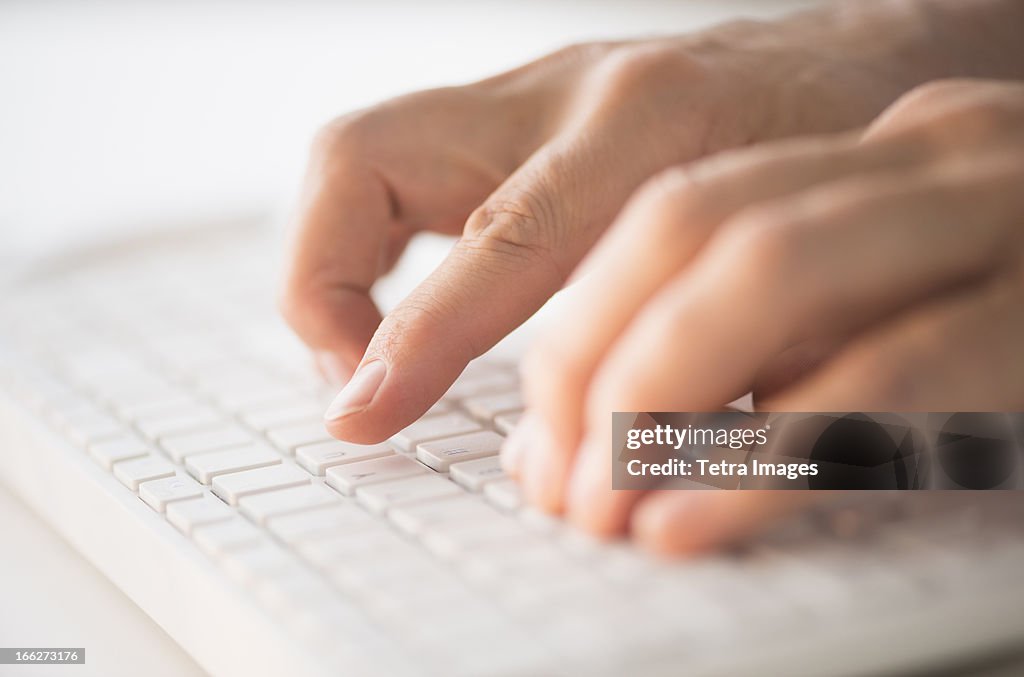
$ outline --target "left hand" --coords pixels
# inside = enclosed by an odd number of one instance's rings
[[[632,492],[611,490],[610,431],[612,411],[697,411],[714,409],[753,389],[760,408],[779,411],[1022,410],[1024,400],[1024,83],[960,80],[921,86],[892,105],[864,134],[804,138],[728,152],[662,174],[637,193],[590,258],[573,307],[528,357],[523,374],[530,411],[502,453],[507,470],[521,479],[528,501],[550,511],[565,510],[574,523],[596,534],[611,535],[627,531],[649,548],[672,553],[702,549],[742,537],[759,525],[814,498],[812,492]]]

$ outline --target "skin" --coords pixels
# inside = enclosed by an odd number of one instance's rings
[[[714,408],[756,385],[771,405],[823,409],[848,373],[840,370],[853,339],[927,303],[963,280],[934,273],[971,249],[948,234],[948,248],[922,251],[913,238],[934,236],[910,225],[920,214],[945,218],[955,213],[920,176],[958,177],[952,169],[929,171],[938,151],[913,144],[907,126],[930,140],[945,122],[929,122],[929,97],[916,93],[885,109],[920,83],[951,75],[1023,77],[1015,27],[1024,22],[1024,6],[1010,0],[923,0],[835,5],[774,23],[737,22],[685,37],[574,46],[502,75],[465,86],[415,93],[338,119],[323,129],[314,144],[281,296],[281,312],[314,351],[325,375],[342,384],[356,369],[360,403],[326,424],[338,438],[369,444],[384,439],[422,415],[467,365],[533,313],[571,277],[587,277],[572,315],[534,349],[523,372],[531,416],[508,444],[507,467],[522,480],[529,500],[599,534],[619,534],[631,524],[643,543],[671,553],[693,547],[671,529],[679,505],[657,512],[655,497],[603,490],[607,411]],[[384,318],[368,296],[375,281],[393,265],[411,236],[422,229],[462,235],[442,266]],[[701,499],[723,502],[701,543],[737,537],[745,531],[744,514],[781,514],[750,495]],[[979,177],[998,170],[967,159],[977,144],[942,164]],[[986,199],[978,219],[994,211],[993,194],[975,183],[964,199]],[[868,260],[886,284],[856,286]],[[861,378],[861,403],[870,400],[883,380]],[[792,231],[777,225],[791,208],[803,219]],[[372,363],[379,379],[360,379],[358,367]],[[868,124],[884,111],[865,135],[848,131]],[[956,96],[977,99],[968,82]],[[812,325],[823,331],[805,335],[793,328]],[[639,365],[639,355],[664,358]]]

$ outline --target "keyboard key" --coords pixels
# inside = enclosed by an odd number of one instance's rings
[[[174,461],[180,463],[186,457],[192,454],[218,450],[231,447],[245,445],[254,441],[250,434],[237,426],[227,426],[204,431],[166,437],[161,440],[160,445]]]
[[[338,505],[332,505],[269,518],[266,525],[269,531],[284,542],[290,544],[339,533],[349,533],[368,530],[379,531],[381,526],[364,511],[349,503]]]
[[[505,371],[495,371],[490,373],[468,374],[460,378],[451,386],[442,399],[453,401],[462,400],[476,396],[510,390],[517,386],[517,378],[513,372]]]
[[[428,475],[361,487],[356,490],[357,500],[375,514],[382,514],[392,507],[405,504],[427,501],[460,494],[462,490],[453,483],[441,477]]]
[[[321,417],[314,421],[278,427],[269,430],[266,435],[272,443],[280,449],[289,453],[294,453],[297,447],[330,440],[332,439],[325,426]]]
[[[124,426],[114,417],[102,412],[83,411],[79,414],[69,417],[60,424],[62,430],[74,444],[85,447],[92,443],[115,437],[124,433]]]
[[[465,415],[460,413],[450,413],[421,419],[412,424],[391,439],[402,451],[412,452],[420,443],[481,430],[481,426]]]
[[[114,476],[124,485],[133,491],[138,491],[139,484],[143,482],[168,477],[175,475],[175,467],[163,458],[153,455],[117,462],[113,466]]]
[[[219,412],[210,408],[197,405],[172,410],[143,417],[135,421],[135,426],[147,439],[156,440],[165,436],[186,433],[214,427],[223,422],[224,416]]]
[[[272,450],[260,444],[253,444],[248,446],[234,447],[218,451],[206,452],[190,455],[186,460],[186,468],[188,473],[204,484],[210,484],[215,476],[278,464],[282,461],[281,456]]]
[[[320,484],[311,484],[250,495],[242,498],[239,502],[239,508],[242,513],[260,525],[264,524],[269,518],[308,509],[336,503],[341,500],[337,493]]]
[[[327,468],[337,465],[376,458],[390,455],[395,453],[390,444],[386,443],[371,445],[361,445],[333,440],[299,447],[296,450],[296,458],[299,464],[313,474],[323,476]]]
[[[90,444],[88,448],[89,453],[103,468],[110,470],[114,463],[132,458],[136,458],[147,455],[150,451],[146,444],[133,436],[124,436],[118,438]]]
[[[413,460],[403,456],[394,455],[386,457],[336,466],[326,469],[326,481],[328,485],[346,495],[353,495],[358,487],[370,485],[375,483],[389,481],[429,472],[425,466]]]
[[[439,525],[450,523],[464,524],[479,523],[489,524],[499,519],[507,519],[494,508],[475,497],[462,495],[442,500],[399,506],[388,511],[388,518],[399,530],[408,535],[414,536]]]
[[[212,488],[214,493],[231,505],[237,505],[240,498],[256,493],[306,484],[311,481],[310,476],[303,470],[293,465],[276,465],[218,476],[213,479]]]
[[[195,498],[202,496],[202,486],[189,477],[179,475],[171,477],[144,482],[139,485],[139,497],[154,509],[160,512],[164,511],[169,502]]]
[[[267,541],[250,548],[244,548],[226,552],[221,563],[228,575],[243,584],[251,584],[263,579],[279,576],[297,570],[301,571],[299,562],[295,557],[275,543]]]
[[[484,484],[483,489],[483,493],[486,499],[494,505],[505,510],[513,511],[519,508],[522,504],[522,494],[519,486],[513,479],[504,479]]]
[[[307,398],[296,402],[266,404],[248,408],[240,414],[240,419],[249,426],[261,432],[301,422],[321,422],[325,406],[316,398]]]
[[[451,464],[455,462],[472,460],[497,455],[503,443],[503,437],[491,431],[483,431],[419,444],[417,448],[417,460],[439,472],[446,472]]]
[[[193,530],[192,535],[198,546],[210,556],[217,557],[229,552],[245,548],[252,548],[269,541],[260,530],[249,522],[238,516],[234,516],[228,520],[205,525],[198,526]]]
[[[207,495],[201,497],[171,503],[165,508],[168,521],[186,535],[190,535],[193,529],[199,526],[226,520],[235,515],[234,511],[222,501],[212,496]]]
[[[491,423],[499,415],[511,412],[520,412],[526,407],[520,391],[515,390],[507,392],[489,395],[484,395],[465,399],[461,404],[467,409],[472,416],[487,423]]]
[[[504,435],[509,435],[518,424],[522,416],[522,412],[517,412],[513,413],[509,413],[501,414],[495,417],[494,422],[495,426],[500,433]]]
[[[487,482],[504,479],[505,475],[498,456],[494,455],[489,457],[455,463],[448,467],[452,480],[469,490],[475,492],[480,491]]]

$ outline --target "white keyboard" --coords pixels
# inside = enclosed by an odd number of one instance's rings
[[[853,674],[923,668],[1018,644],[1024,637],[1024,504],[1019,493],[899,495],[860,494],[822,508],[730,553],[672,564],[650,560],[623,543],[599,544],[521,505],[518,489],[501,471],[496,453],[522,408],[512,365],[486,359],[474,363],[431,412],[384,444],[361,446],[331,440],[320,419],[332,391],[309,370],[306,352],[272,314],[268,251],[241,238],[211,235],[104,258],[27,282],[7,293],[0,304],[0,465],[4,479],[215,675]]]

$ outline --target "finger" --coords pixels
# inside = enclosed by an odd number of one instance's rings
[[[1024,363],[1020,358],[1020,346],[1024,340],[1024,314],[1020,313],[1024,288],[1019,279],[999,279],[992,283],[968,289],[947,298],[941,298],[855,338],[826,364],[765,404],[774,410],[811,411],[1018,411],[1024,404]]]
[[[381,323],[363,357],[362,365],[374,365],[365,379],[358,369],[351,388],[343,389],[327,414],[328,428],[335,436],[358,442],[380,441],[417,418],[440,397],[471,359],[483,353],[539,308],[558,289],[631,190],[642,180],[644,170],[627,162],[612,162],[617,152],[612,144],[583,135],[549,144],[518,170],[468,219],[465,233],[442,264]]]
[[[688,167],[669,170],[647,184],[627,206],[617,222],[581,267],[590,271],[570,294],[572,302],[526,358],[523,381],[527,400],[537,412],[529,441],[524,433],[511,438],[508,447],[526,450],[522,453],[507,452],[521,459],[524,488],[528,500],[549,510],[558,510],[563,502],[566,477],[580,439],[584,397],[594,370],[638,309],[662,284],[690,261],[719,224],[745,205],[785,195],[818,181],[882,167],[902,167],[915,159],[916,152],[896,143],[865,150],[859,148],[855,135],[781,142],[760,148],[726,153]],[[514,475],[521,470],[506,463]]]
[[[605,452],[589,456],[607,463],[611,440],[610,411],[699,411],[716,408],[748,390],[761,367],[790,345],[821,335],[841,335],[882,318],[914,300],[987,273],[1012,221],[1002,207],[986,209],[977,205],[1008,188],[1007,177],[983,171],[976,176],[956,182],[927,180],[916,175],[843,181],[810,190],[748,213],[690,269],[669,283],[646,305],[612,349],[591,387],[587,408],[588,438]],[[628,502],[604,487],[576,487],[589,475],[582,471],[570,481],[569,518],[592,524],[587,513],[604,515],[615,523],[597,527],[601,531],[622,527],[628,515]],[[973,219],[970,239],[959,230]],[[931,243],[923,252],[920,242]],[[595,509],[594,501],[607,503]]]
[[[381,317],[369,294],[369,289],[390,262],[392,243],[401,227],[394,218],[388,187],[361,159],[351,134],[342,138],[325,134],[318,143],[308,171],[290,248],[281,305],[282,312],[292,327],[319,357],[320,366],[332,380],[344,379],[359,360]]]
[[[647,493],[636,507],[631,519],[630,528],[632,536],[639,545],[657,554],[668,556],[697,553],[736,543],[782,518],[825,500],[831,493],[819,491],[781,491],[759,490],[725,491],[681,491],[662,490]]]

